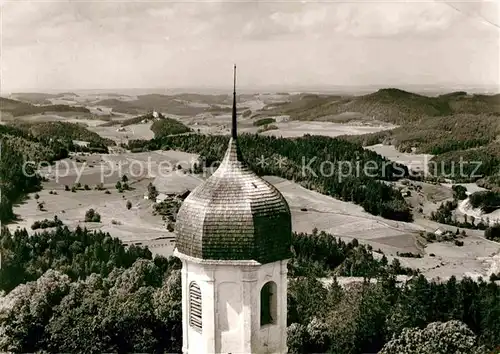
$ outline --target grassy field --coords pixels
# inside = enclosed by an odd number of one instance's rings
[[[377,145],[367,146],[366,148],[374,152],[391,160],[404,164],[410,168],[416,171],[423,171],[424,173],[428,173],[428,164],[431,160],[434,155],[426,154],[407,153],[398,151],[394,145],[375,144]]]

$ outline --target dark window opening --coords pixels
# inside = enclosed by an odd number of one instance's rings
[[[260,297],[260,306],[261,304],[260,313],[260,320],[261,326],[276,323],[277,315],[277,293],[276,284],[272,281],[267,283],[262,287]]]

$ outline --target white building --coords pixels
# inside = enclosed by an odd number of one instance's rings
[[[159,193],[156,198],[156,203],[160,203],[164,201],[167,197],[168,196],[164,193]]]
[[[434,233],[437,236],[442,236],[445,232],[446,231],[441,228],[439,228],[435,230]]]
[[[87,141],[73,140],[73,144],[81,147],[89,147],[90,143],[90,142]]]
[[[232,137],[222,163],[214,174],[190,193],[178,212],[176,226],[176,248],[174,254],[182,260],[183,354],[223,353],[286,353],[287,307],[287,262],[291,255],[291,217],[288,204],[276,188],[250,171],[241,157],[237,141],[236,124],[236,114],[233,113]],[[235,92],[232,100],[235,107]]]

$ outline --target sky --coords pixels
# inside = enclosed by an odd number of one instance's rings
[[[358,86],[378,85],[395,87],[409,85],[479,86],[499,84],[500,0],[459,2],[429,1],[221,1],[46,1],[0,0],[1,17],[0,92],[93,89],[207,87],[220,88],[232,86],[232,63],[238,65],[238,85],[247,88],[275,86],[298,87]]]

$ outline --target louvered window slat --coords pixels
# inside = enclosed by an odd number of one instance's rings
[[[189,289],[189,322],[191,327],[201,330],[202,328],[202,309],[201,292],[199,286],[195,282],[191,282]]]

